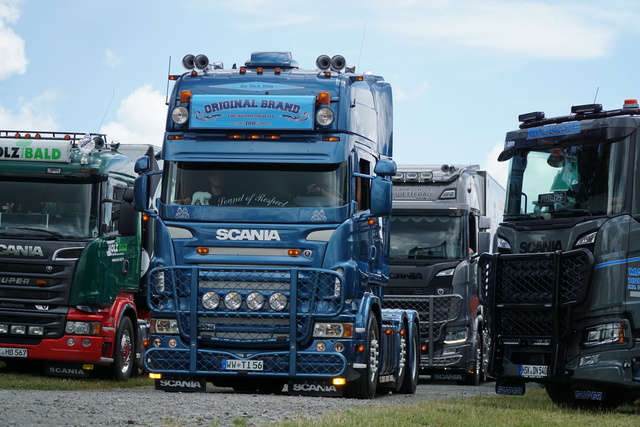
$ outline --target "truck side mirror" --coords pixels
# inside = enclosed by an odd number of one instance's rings
[[[141,173],[147,172],[150,168],[150,161],[149,157],[145,156],[140,158],[135,162],[134,169],[135,172],[140,174]]]
[[[139,217],[131,203],[125,201],[120,207],[119,213],[118,230],[119,234],[123,236],[136,236],[138,229],[138,219]]]
[[[480,254],[491,251],[491,233],[489,232],[484,232],[484,231],[478,233],[478,252],[476,253]]]
[[[149,208],[149,176],[144,174],[137,177],[134,184],[134,188],[133,207],[136,211],[141,212],[146,212]],[[143,159],[142,157],[139,161]]]
[[[489,217],[483,216],[479,216],[478,228],[481,230],[486,230],[490,228],[491,226],[491,220]]]
[[[377,162],[374,169],[374,173],[379,176],[388,177],[396,175],[397,171],[397,167],[396,163],[392,160],[388,159],[382,159]]]
[[[373,179],[371,183],[371,206],[370,211],[373,216],[386,216],[391,214],[392,208],[392,182],[379,176]]]

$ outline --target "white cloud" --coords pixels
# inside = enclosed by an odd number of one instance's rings
[[[402,100],[402,101],[420,98],[424,96],[431,89],[431,85],[426,82],[423,82],[412,85],[409,92],[403,89],[403,86],[398,85],[393,88],[393,92],[394,100]],[[393,76],[389,79],[389,80],[393,80]],[[398,80],[402,80],[399,77]]]
[[[109,122],[101,127],[100,132],[106,134],[109,141],[120,142],[124,144],[151,144],[160,147],[162,143],[165,126],[167,109],[164,96],[158,91],[153,91],[149,84],[136,89],[133,93],[123,100],[117,113],[118,122]]]
[[[3,58],[0,62],[0,81],[10,77],[14,74],[24,74],[27,68],[28,62],[25,51],[25,43],[24,39],[18,36],[12,29],[7,27],[7,23],[15,23],[20,16],[17,6],[18,0],[0,0],[0,58]]]
[[[12,111],[1,106],[0,104],[0,128],[9,130],[52,131],[58,129],[55,114],[51,112],[56,110],[52,106],[54,100],[59,97],[56,91],[47,91],[31,100],[27,101],[22,98],[18,100],[18,107],[17,111]]]
[[[122,64],[122,59],[115,54],[112,50],[107,48],[104,52],[105,56],[105,61],[106,65],[110,68],[116,68]]]
[[[435,0],[426,2],[413,0],[397,0],[391,3],[382,2],[379,9],[385,12],[385,25],[377,25],[382,30],[405,35],[407,44],[413,45],[438,44],[447,50],[454,46],[509,54],[516,57],[565,59],[570,60],[599,58],[607,55],[614,42],[614,29],[630,21],[628,16],[610,11],[604,3],[601,8],[586,6],[581,3],[545,3],[540,1],[482,0]]]

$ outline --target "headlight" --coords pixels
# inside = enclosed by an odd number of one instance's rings
[[[155,286],[157,293],[161,293],[165,291],[165,275],[164,270],[160,270],[155,273]]]
[[[443,191],[439,198],[442,199],[455,199],[456,195],[456,190],[450,189],[451,190],[447,190]]]
[[[621,344],[625,343],[624,326],[622,323],[607,323],[584,329],[582,345],[586,347],[590,347],[607,344]]]
[[[184,107],[179,107],[173,108],[172,114],[172,118],[175,123],[179,125],[181,125],[187,122],[188,118],[188,110]]]
[[[178,334],[179,330],[178,323],[176,319],[151,319],[150,326],[151,333],[168,334]]]
[[[264,298],[262,294],[258,292],[253,292],[247,296],[247,307],[251,310],[257,311],[262,309],[264,305]]]
[[[281,311],[285,309],[287,304],[287,299],[285,295],[279,292],[277,292],[272,294],[269,298],[269,305],[273,311]]]
[[[575,246],[579,246],[592,244],[596,241],[597,231],[596,231],[581,237],[576,243]]]
[[[321,108],[317,110],[316,115],[316,121],[319,125],[324,126],[328,126],[332,124],[334,120],[334,115],[333,111],[329,108],[324,107],[326,108]]]
[[[497,241],[497,245],[498,249],[506,249],[510,250],[511,248],[511,247],[508,241],[504,239],[500,238],[498,238]]]
[[[65,333],[69,334],[82,335],[98,335],[100,332],[100,322],[86,322],[72,321],[68,321],[65,326]]]
[[[452,268],[444,270],[438,272],[435,277],[451,276],[454,274],[455,268]]]
[[[457,344],[465,342],[467,338],[467,334],[466,330],[457,330],[452,331],[448,331],[445,337],[444,342],[446,344]]]
[[[42,336],[44,335],[44,327],[40,326],[29,326],[28,333],[29,335]]]
[[[314,323],[314,329],[313,334],[314,338],[333,338],[352,337],[353,328],[353,324],[347,323]]]
[[[242,297],[238,292],[232,291],[225,295],[224,299],[224,303],[227,309],[232,310],[237,310],[241,307],[242,303]]]
[[[218,295],[214,292],[207,292],[202,296],[201,300],[202,304],[205,309],[209,309],[211,310],[216,309],[219,305],[220,299]]]
[[[334,278],[334,296],[336,297],[340,297],[342,292],[342,282],[340,277],[336,276]],[[341,275],[343,278],[345,273],[343,268],[337,268],[335,271]]]

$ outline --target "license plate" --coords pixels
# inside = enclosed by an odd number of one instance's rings
[[[17,348],[0,348],[0,357],[22,358],[27,358],[28,356],[28,351],[27,349]]]
[[[548,366],[544,365],[520,365],[520,376],[527,378],[543,378],[548,376]]]
[[[230,359],[228,360],[222,360],[222,369],[225,370],[251,371],[263,371],[263,360],[244,360]]]

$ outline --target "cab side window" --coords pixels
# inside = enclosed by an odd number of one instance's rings
[[[104,208],[106,224],[106,232],[109,233],[119,231],[120,210],[124,201],[123,196],[127,187],[125,183],[114,179],[110,179],[107,191],[107,196],[104,204]]]
[[[370,209],[370,180],[365,178],[356,177],[356,200],[358,207],[358,211],[361,211]],[[369,175],[371,170],[369,161],[361,159],[360,158],[359,163],[358,172],[362,174]]]

